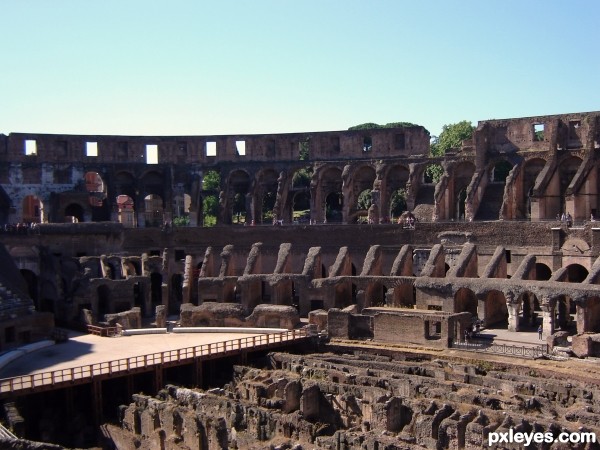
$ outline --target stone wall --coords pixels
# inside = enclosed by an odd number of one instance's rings
[[[235,368],[234,381],[224,388],[204,391],[169,386],[155,398],[136,394],[133,402],[122,410],[121,427],[109,426],[107,431],[120,449],[183,448],[225,449],[294,448],[298,450],[314,448],[479,448],[486,445],[488,433],[495,431],[503,432],[513,427],[519,431],[561,432],[589,431],[600,432],[600,425],[597,402],[598,386],[571,379],[567,385],[559,374],[537,372],[530,367],[520,370],[497,363],[482,362],[469,364],[437,357],[433,361],[424,356],[410,361],[374,354],[344,354],[294,355],[277,353],[270,356],[272,366],[264,370],[239,366]]]

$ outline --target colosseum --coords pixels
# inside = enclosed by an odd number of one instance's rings
[[[600,228],[594,225],[600,211],[600,112],[480,121],[470,139],[439,157],[430,156],[430,132],[418,125],[289,134],[206,136],[87,136],[16,133],[0,136],[0,349],[5,353],[77,330],[98,333],[97,339],[124,342],[126,331],[227,326],[304,330],[313,337],[291,347],[232,360],[225,373],[204,382],[155,383],[153,388],[131,395],[113,406],[115,419],[95,418],[103,439],[67,437],[56,423],[49,432],[18,424],[40,421],[31,404],[48,400],[64,413],[76,393],[17,393],[0,391],[5,411],[4,424],[22,434],[4,439],[11,448],[36,448],[30,439],[78,447],[188,449],[377,449],[486,447],[493,432],[600,432],[600,410],[597,359],[600,355]],[[529,448],[576,448],[555,442]],[[10,363],[2,370],[0,384],[9,379]],[[91,412],[79,420],[94,423]],[[580,448],[599,448],[592,444],[578,444]]]

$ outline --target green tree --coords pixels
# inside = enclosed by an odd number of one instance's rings
[[[218,213],[218,198],[214,195],[209,195],[203,198],[203,210],[204,214],[208,216],[212,216],[216,217]]]
[[[303,187],[307,188],[310,187],[311,180],[313,172],[312,166],[307,168],[300,169],[294,173],[292,180],[292,186],[295,188],[299,188]]]
[[[447,151],[453,148],[459,148],[462,141],[472,138],[475,127],[468,121],[464,120],[454,124],[448,124],[443,126],[442,131],[439,136],[433,136],[430,146],[431,156],[436,157],[444,156]],[[427,180],[432,182],[437,183],[443,174],[443,169],[440,164],[434,163],[428,166],[425,171],[425,176]]]
[[[407,210],[406,195],[406,188],[401,188],[393,193],[390,202],[390,215],[394,217],[399,217],[403,212]]]
[[[454,124],[448,124],[443,126],[442,131],[439,136],[432,138],[431,149],[431,156],[443,156],[449,150],[453,148],[459,148],[463,140],[471,139],[475,128],[469,121],[464,120]]]
[[[382,125],[375,123],[369,122],[349,127],[348,130],[354,131],[359,130],[381,129],[386,128],[405,128],[419,126],[419,125],[408,122],[392,122]]]
[[[305,139],[299,143],[299,160],[309,160],[310,156],[310,142],[309,138]]]
[[[204,174],[202,186],[203,190],[220,190],[220,174],[214,170],[210,170]]]
[[[363,210],[368,210],[371,205],[372,201],[371,189],[366,189],[360,193],[358,197],[357,204],[358,209]]]
[[[178,227],[185,226],[189,226],[190,222],[190,218],[187,216],[181,216],[173,218],[173,225],[177,226]]]

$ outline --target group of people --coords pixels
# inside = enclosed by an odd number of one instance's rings
[[[573,220],[571,215],[569,212],[565,213],[564,212],[559,216],[557,213],[557,220],[559,220],[563,223],[565,223],[567,227],[571,227],[573,223]]]
[[[468,327],[464,330],[464,336],[465,342],[467,342],[472,338],[476,338],[479,333],[483,325],[483,322],[479,319],[475,320],[472,325]]]
[[[402,224],[404,222],[405,229],[406,228],[414,229],[417,220],[415,216],[410,212],[408,212],[403,220],[401,216],[398,220],[398,224]]]
[[[38,223],[33,222],[31,223],[27,223],[5,224],[4,226],[0,226],[0,232],[7,234],[33,234],[38,228]]]

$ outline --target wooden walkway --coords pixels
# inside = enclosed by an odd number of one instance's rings
[[[202,361],[241,354],[245,352],[279,347],[296,343],[309,337],[307,329],[303,328],[279,333],[265,334],[228,340],[184,348],[153,353],[74,367],[7,378],[0,380],[0,398],[51,390],[110,378],[116,376],[131,374],[186,364],[198,360]]]

